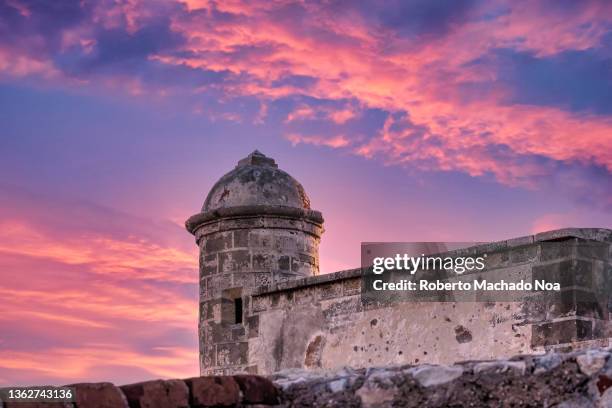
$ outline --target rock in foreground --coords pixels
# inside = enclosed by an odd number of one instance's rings
[[[77,401],[68,404],[22,403],[4,403],[4,408],[49,408],[53,406],[73,408],[184,408],[223,407],[554,407],[562,408],[579,407],[612,407],[612,369],[611,348],[565,353],[554,353],[538,356],[519,356],[506,360],[464,362],[449,366],[426,365],[414,366],[400,366],[359,369],[344,368],[333,372],[297,370],[283,371],[269,377],[247,375],[198,377],[184,380],[159,380],[117,387],[109,383],[76,384]]]

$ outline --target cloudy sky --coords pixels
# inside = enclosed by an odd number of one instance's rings
[[[305,185],[315,209],[321,210],[327,221],[321,247],[322,273],[358,266],[360,241],[479,241],[504,239],[566,226],[612,227],[612,1],[444,0],[370,1],[286,1],[0,0],[0,332],[0,385],[108,380],[123,383],[159,377],[185,377],[197,374],[197,248],[181,224],[198,210],[214,181],[257,147]]]

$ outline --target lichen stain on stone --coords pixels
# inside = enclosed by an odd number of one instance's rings
[[[230,194],[230,191],[225,187],[224,186],[224,190],[219,199],[219,203],[224,201],[226,197]]]
[[[454,328],[455,333],[455,337],[458,343],[467,343],[472,341],[472,335],[470,331],[462,325],[459,325]]]
[[[322,335],[317,335],[308,345],[306,350],[304,362],[305,367],[310,368],[322,368],[322,359],[323,349],[325,345],[325,339]]]
[[[272,352],[275,363],[276,372],[280,369],[282,360],[283,359],[284,349],[284,341],[283,336],[279,336],[275,339],[274,344],[274,346]],[[281,333],[284,326],[284,321],[281,326]]]

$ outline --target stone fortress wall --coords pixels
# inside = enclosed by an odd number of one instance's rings
[[[358,367],[429,363],[436,364],[450,364],[458,361],[507,358],[513,355],[540,353],[550,349],[566,350],[594,346],[610,346],[611,335],[608,305],[593,289],[592,281],[604,282],[612,273],[610,266],[610,244],[596,245],[599,253],[582,253],[583,242],[612,242],[612,230],[570,229],[549,232],[472,248],[473,253],[489,253],[487,274],[520,275],[529,280],[545,277],[556,278],[562,282],[561,292],[542,293],[516,301],[476,302],[419,302],[398,300],[389,302],[364,302],[361,295],[362,269],[350,270],[258,287],[252,290],[248,317],[253,337],[249,339],[248,359],[255,372],[267,374],[287,368],[334,369],[345,366]],[[546,245],[552,241],[563,245]],[[560,252],[558,248],[575,249]]]
[[[428,363],[447,364],[462,360],[502,358],[517,354],[539,353],[551,348],[566,350],[592,346],[607,346],[612,335],[609,326],[608,303],[595,293],[597,285],[607,287],[610,270],[612,231],[603,229],[565,229],[475,247],[467,250],[475,254],[487,252],[489,256],[487,273],[501,273],[524,276],[527,280],[542,276],[562,281],[563,290],[556,296],[524,299],[518,302],[416,302],[402,301],[364,303],[361,294],[362,276],[359,268],[319,276],[318,247],[323,229],[323,216],[312,208],[301,184],[277,167],[273,160],[256,151],[241,161],[212,188],[200,213],[191,217],[186,224],[200,248],[200,365],[202,375],[246,373],[269,374],[288,368],[331,369],[346,366],[356,367]],[[564,242],[569,251],[547,249],[546,242]],[[602,243],[597,251],[581,251],[580,243]]]

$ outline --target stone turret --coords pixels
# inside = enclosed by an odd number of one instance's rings
[[[319,274],[318,246],[323,229],[323,219],[321,213],[310,208],[310,201],[300,183],[279,168],[273,159],[255,151],[240,161],[235,168],[220,179],[211,189],[200,212],[186,220],[186,228],[195,238],[200,250],[200,303],[199,318],[200,364],[201,374],[226,374],[257,370],[249,365],[249,352],[248,339],[257,335],[258,322],[247,313],[250,301],[249,290],[255,287]]]

